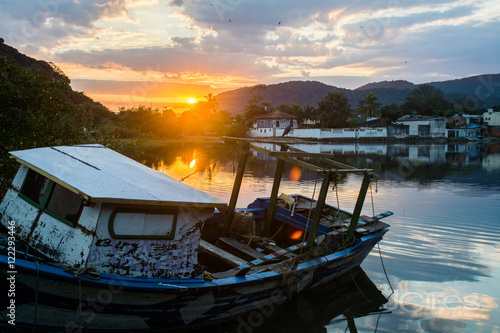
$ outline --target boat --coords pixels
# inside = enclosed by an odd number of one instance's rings
[[[351,271],[359,265],[389,229],[389,225],[380,220],[393,214],[389,211],[372,217],[360,215],[370,182],[375,176],[372,169],[359,169],[334,161],[331,155],[307,153],[282,144],[274,151],[242,139],[232,139],[240,148],[238,169],[229,203],[184,184],[101,145],[87,145],[46,147],[10,152],[11,157],[21,165],[0,206],[3,234],[0,240],[0,279],[7,283],[8,297],[2,297],[0,320],[4,328],[23,327],[39,331],[132,331],[169,330],[205,327],[238,318],[265,305],[282,303]],[[237,209],[236,204],[250,149],[275,157],[278,163],[270,197],[258,198],[247,207]],[[322,178],[317,200],[300,195],[277,194],[285,162],[316,172]],[[330,186],[335,185],[341,174],[352,172],[364,174],[355,210],[351,213],[325,203]]]

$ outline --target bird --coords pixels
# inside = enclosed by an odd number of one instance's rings
[[[232,22],[230,18],[229,21],[230,22]]]
[[[290,122],[290,123],[285,129],[282,135],[282,137],[283,137],[290,132],[290,131],[292,127],[292,122]]]
[[[279,21],[278,24],[279,26],[281,23],[281,21]]]

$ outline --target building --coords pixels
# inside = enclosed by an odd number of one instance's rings
[[[298,128],[298,117],[292,115],[284,112],[279,111],[275,111],[268,114],[262,115],[257,118],[249,134],[253,137],[271,137],[282,136],[288,126],[292,124],[291,130]]]
[[[488,111],[484,113],[483,114],[483,121],[486,126],[487,124],[488,135],[491,136],[496,137],[500,137],[500,112],[494,112],[493,109],[488,109]]]
[[[500,112],[494,112],[493,109],[488,109],[488,111],[484,113],[483,112],[482,118],[483,116],[483,121],[486,125],[491,126],[500,126]]]
[[[464,128],[482,124],[483,122],[483,117],[480,115],[469,115],[457,114],[447,119],[447,124],[451,126],[451,127],[460,128]]]
[[[417,115],[407,115],[398,119],[395,123],[388,127],[388,137],[401,138],[410,137],[433,138],[447,138],[446,122],[446,118],[442,117],[425,116]]]

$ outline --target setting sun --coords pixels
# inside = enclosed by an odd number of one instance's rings
[[[198,101],[194,98],[189,98],[188,101],[189,104],[193,104],[197,102]]]

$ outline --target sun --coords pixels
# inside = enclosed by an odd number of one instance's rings
[[[191,97],[192,98],[188,98],[187,102],[190,104],[193,104],[197,102],[197,100],[196,99]]]

